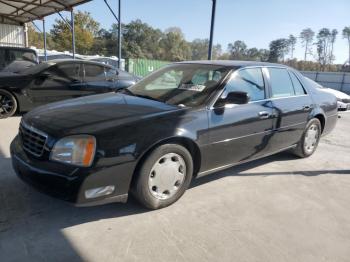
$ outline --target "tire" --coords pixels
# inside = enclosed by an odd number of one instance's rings
[[[16,112],[18,107],[16,98],[9,92],[5,90],[0,89],[0,119],[2,119],[13,116]]]
[[[296,148],[292,150],[292,153],[299,157],[304,158],[311,156],[315,151],[317,148],[321,135],[321,131],[322,129],[320,121],[316,118],[312,118],[307,124],[304,132],[301,138],[301,139],[298,143]],[[311,139],[309,138],[314,138],[315,139]]]
[[[137,173],[137,179],[133,189],[133,193],[136,199],[144,206],[150,209],[158,209],[166,207],[177,201],[184,193],[188,187],[192,179],[193,173],[193,162],[192,157],[188,150],[182,146],[175,144],[164,144],[155,149],[143,162]]]

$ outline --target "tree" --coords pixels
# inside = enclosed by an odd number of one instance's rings
[[[331,47],[330,45],[329,60],[330,64],[332,64],[335,59],[335,58],[333,54],[334,42],[335,44],[337,33],[338,35],[338,31],[335,29],[333,29],[330,36],[330,43]]]
[[[267,62],[269,60],[269,56],[270,52],[268,49],[259,49],[259,57],[260,61],[265,62]]]
[[[99,23],[94,20],[88,12],[83,12],[79,11],[75,15],[74,23],[75,27],[75,32],[76,52],[82,54],[89,54],[89,52],[94,43],[94,39],[97,35],[99,31]],[[52,38],[55,43],[56,47],[59,51],[70,50],[72,45],[71,42],[71,30],[67,23],[61,19],[56,19],[51,32]],[[67,19],[68,22],[71,23],[71,21]]]
[[[189,43],[184,39],[184,36],[181,30],[169,30],[169,29],[164,32],[167,32],[164,36],[160,41],[161,53],[161,57],[163,60],[170,61],[178,61],[189,60],[191,57],[191,47]]]
[[[209,40],[207,39],[195,39],[190,43],[192,55],[191,59],[194,60],[205,60],[208,58]],[[216,59],[220,57],[222,52],[222,50],[221,45],[218,44],[213,46],[213,58]]]
[[[331,59],[331,53],[330,51],[332,43],[332,32],[327,28],[321,28],[317,35],[317,44],[316,42],[317,50],[318,62],[319,62],[321,66],[321,70],[324,70],[326,65],[330,63]]]
[[[269,49],[270,47],[269,60],[271,62],[277,62],[280,60],[284,61],[285,55],[288,53],[289,49],[289,43],[288,39],[283,38],[279,38],[281,39],[274,40],[270,42]]]
[[[228,44],[228,51],[230,54],[230,59],[237,60],[244,60],[246,54],[247,46],[243,41],[239,40],[238,40],[233,43]]]
[[[291,55],[291,59],[295,58],[294,57],[295,46],[297,42],[297,38],[293,35],[291,35],[293,34],[289,35],[288,42],[289,40],[289,48]]]
[[[300,37],[302,40],[303,47],[305,48],[304,55],[304,59],[306,62],[307,58],[307,54],[311,53],[311,44],[312,44],[315,33],[309,28],[307,28],[301,31],[303,32],[300,33]]]
[[[349,66],[350,64],[350,26],[346,27],[345,26],[342,32],[343,38],[346,39],[347,39],[348,43],[349,53],[348,60]]]
[[[39,49],[43,49],[44,47],[44,37],[42,32],[38,32],[34,26],[30,23],[28,23],[28,42],[29,46],[33,46]],[[48,33],[46,34],[47,42],[47,46],[48,50],[49,48],[54,49],[55,47],[55,45],[50,34]]]
[[[123,57],[130,58],[161,59],[160,42],[164,35],[159,29],[155,29],[146,23],[144,23],[138,19],[127,24],[123,26],[122,35],[122,49]],[[117,33],[118,27],[116,24],[111,30],[113,38],[117,39]]]

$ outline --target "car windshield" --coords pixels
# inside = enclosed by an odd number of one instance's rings
[[[175,64],[166,67],[154,73],[140,81],[136,84],[128,88],[129,93],[137,96],[155,100],[174,105],[191,107],[201,105],[205,101],[231,69],[227,67],[218,65],[190,64]]]

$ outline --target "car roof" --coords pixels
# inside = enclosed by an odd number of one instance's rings
[[[113,67],[107,64],[101,63],[101,62],[85,60],[76,59],[72,59],[66,58],[68,59],[56,59],[50,60],[46,62],[47,61],[45,61],[41,63],[46,63],[50,65],[50,66],[52,65],[64,63],[80,63],[96,65],[102,66],[110,68],[114,68]]]
[[[29,51],[35,53],[37,52],[34,50],[34,49],[22,47],[18,47],[6,46],[0,46],[0,49],[16,50],[25,51]]]
[[[200,60],[198,61],[190,61],[178,62],[178,64],[198,64],[215,65],[231,67],[241,67],[260,66],[271,66],[278,67],[291,68],[289,67],[281,64],[264,62],[252,61],[229,60]]]

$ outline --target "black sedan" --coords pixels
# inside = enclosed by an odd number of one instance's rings
[[[67,60],[54,60],[14,73],[6,72],[0,73],[0,118],[5,118],[11,116],[17,112],[26,112],[38,106],[52,102],[94,94],[110,92],[120,88],[126,88],[135,83],[138,79],[134,76],[123,71],[115,69],[111,66],[96,62],[69,59]]]
[[[13,166],[19,177],[40,190],[82,206],[125,201],[131,191],[144,206],[153,209],[161,208],[176,202],[188,187],[193,177],[199,177],[241,163],[264,157],[285,150],[290,150],[299,157],[309,157],[316,149],[321,136],[327,134],[335,127],[337,119],[337,100],[333,95],[326,93],[312,85],[298,72],[283,65],[252,62],[210,62],[187,62],[172,64],[150,75],[133,86],[119,92],[74,99],[37,108],[23,117],[18,135],[11,144],[11,150]]]

